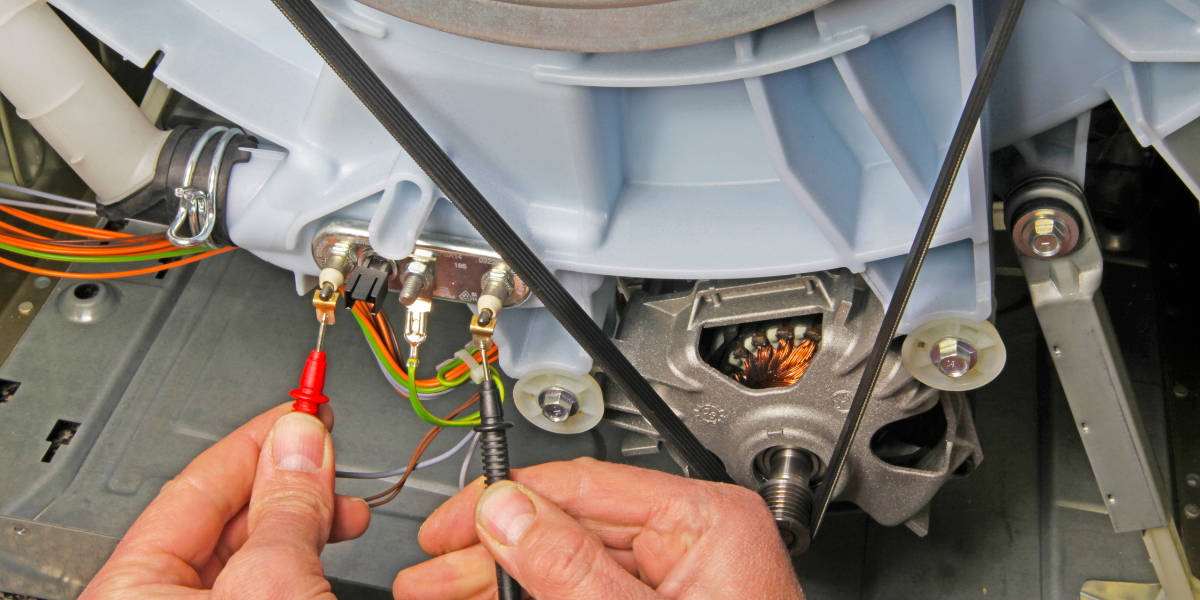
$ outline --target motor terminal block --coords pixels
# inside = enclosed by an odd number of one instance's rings
[[[355,266],[345,284],[345,294],[347,308],[353,307],[354,303],[360,301],[370,303],[372,314],[379,314],[389,290],[388,281],[395,269],[394,263],[377,255],[360,258],[359,264]]]

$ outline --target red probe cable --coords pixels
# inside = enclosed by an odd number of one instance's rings
[[[326,370],[325,353],[321,350],[325,332],[326,322],[322,319],[316,349],[310,352],[301,376],[299,388],[291,391],[290,395],[294,398],[293,411],[316,415],[320,404],[328,403],[329,398],[323,394]]]

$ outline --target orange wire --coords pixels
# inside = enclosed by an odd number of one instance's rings
[[[159,253],[176,249],[169,241],[153,242],[148,243],[114,247],[106,246],[83,246],[28,240],[10,236],[0,233],[0,242],[25,249],[71,256],[130,256],[134,255]]]
[[[222,253],[237,249],[236,247],[227,247],[207,252],[197,254],[169,263],[153,267],[129,271],[104,273],[76,273],[47,270],[16,263],[0,257],[0,263],[23,271],[46,276],[68,279],[108,279],[141,275],[162,271],[194,262]]]
[[[0,211],[4,212],[28,222],[36,224],[58,231],[84,237],[89,237],[97,239],[112,239],[132,237],[132,235],[128,234],[75,225],[52,219],[42,217],[17,209],[0,205]]]
[[[45,240],[50,240],[50,238],[26,231],[2,221],[0,221],[0,228],[6,229],[17,232],[24,235]]]
[[[402,381],[408,381],[406,369],[402,369],[387,352],[380,353],[396,373],[401,377]],[[470,369],[465,364],[461,364],[447,372],[445,377],[449,380],[459,377]],[[386,347],[379,333],[373,327],[367,326],[366,331],[378,347],[382,348]],[[416,385],[423,387],[437,387],[441,385],[437,378],[417,380]],[[498,357],[498,350],[494,342],[488,352],[488,364],[495,363]],[[352,310],[358,311],[360,315],[365,317],[370,314],[363,302],[356,302]],[[367,323],[372,324],[368,318]]]

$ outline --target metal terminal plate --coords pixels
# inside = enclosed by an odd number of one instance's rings
[[[502,262],[501,256],[483,241],[433,233],[423,233],[416,242],[415,251],[434,258],[434,273],[431,294],[433,298],[473,304],[478,301],[484,275],[497,263]],[[337,219],[329,222],[314,236],[312,254],[318,268],[324,268],[330,252],[337,244],[346,244],[355,257],[361,257],[363,253],[371,249],[366,222],[347,219]],[[532,291],[519,275],[513,274],[514,288],[504,303],[505,307],[519,306],[532,295]],[[410,257],[398,261],[389,285],[393,289],[401,289],[404,272]]]

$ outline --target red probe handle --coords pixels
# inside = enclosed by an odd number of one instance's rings
[[[313,350],[308,357],[300,380],[300,387],[290,392],[291,396],[296,400],[293,405],[293,411],[316,415],[320,404],[328,403],[329,398],[322,393],[325,379],[326,367],[325,353],[318,350]]]

